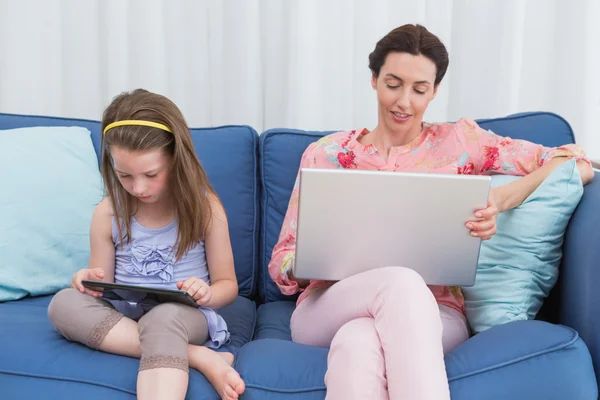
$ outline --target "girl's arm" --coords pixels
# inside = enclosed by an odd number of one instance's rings
[[[90,231],[90,256],[88,266],[89,269],[101,268],[104,273],[102,281],[114,283],[115,261],[115,247],[112,237],[112,223],[113,211],[108,198],[104,198],[96,207],[92,216]]]
[[[90,256],[88,264],[88,268],[84,268],[78,271],[73,275],[70,286],[81,292],[96,297],[102,297],[102,292],[85,287],[81,284],[83,280],[114,282],[115,256],[115,249],[112,237],[112,209],[108,200],[104,199],[95,209],[92,216],[90,231]]]
[[[205,248],[211,283],[211,298],[204,306],[214,309],[219,309],[232,303],[238,295],[238,285],[235,271],[233,254],[230,239],[227,219],[225,211],[220,201],[213,194],[209,198],[212,210],[212,220],[209,231],[205,239]]]

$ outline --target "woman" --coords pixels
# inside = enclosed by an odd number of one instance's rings
[[[426,285],[417,273],[402,267],[379,268],[353,276],[338,282],[306,281],[296,280],[290,271],[294,261],[298,207],[298,183],[296,181],[278,243],[274,248],[269,270],[272,278],[286,296],[301,292],[291,322],[292,339],[296,342],[330,348],[325,380],[328,399],[450,399],[443,355],[470,337],[460,288]],[[369,57],[373,88],[378,94],[378,124],[372,131],[365,129],[334,133],[310,145],[302,156],[301,168],[354,168],[371,170],[459,174],[511,174],[525,177],[510,184],[494,189],[487,208],[479,211],[465,225],[472,235],[487,240],[496,233],[496,214],[520,205],[560,163],[574,157],[584,184],[592,178],[593,171],[582,150],[574,145],[548,148],[525,141],[501,137],[482,129],[472,120],[461,119],[455,123],[430,124],[422,121],[423,115],[436,94],[448,67],[448,53],[437,37],[419,25],[405,25],[394,30],[380,40]]]

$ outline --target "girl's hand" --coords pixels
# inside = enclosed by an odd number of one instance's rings
[[[102,288],[97,288],[97,290],[92,290],[83,286],[82,284],[82,280],[96,280],[101,281],[104,277],[104,273],[103,269],[99,268],[95,268],[91,269],[85,268],[76,272],[72,278],[70,287],[71,287],[82,293],[88,294],[94,297],[102,297]]]
[[[498,208],[494,199],[494,192],[493,188],[489,195],[487,208],[480,210],[475,213],[475,220],[468,221],[466,224],[466,228],[470,230],[472,236],[479,237],[483,240],[489,240],[496,232],[496,217],[499,212]]]
[[[183,290],[189,293],[196,302],[197,306],[203,306],[207,304],[212,298],[212,291],[210,287],[204,280],[194,277],[189,277],[185,282],[181,281],[177,282],[178,289]]]

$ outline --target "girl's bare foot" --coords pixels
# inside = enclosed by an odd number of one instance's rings
[[[234,361],[234,357],[232,353],[228,352],[216,352],[219,356],[223,358],[228,364],[228,365],[232,366]]]
[[[243,393],[245,389],[245,385],[239,374],[234,370],[232,366],[234,358],[232,353],[224,352],[216,352],[204,346],[194,346],[193,350],[189,354],[190,357],[189,362],[190,366],[198,370],[208,379],[223,400],[234,400],[239,398],[239,395]]]

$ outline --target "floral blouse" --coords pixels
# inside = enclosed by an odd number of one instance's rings
[[[579,146],[571,144],[555,148],[549,148],[526,141],[502,137],[479,127],[476,122],[464,118],[454,123],[443,123],[437,124],[423,123],[423,128],[420,134],[408,144],[391,148],[387,162],[373,145],[363,145],[357,139],[370,133],[367,129],[355,130],[335,133],[324,137],[308,146],[302,157],[300,168],[351,168],[368,170],[480,175],[503,174],[523,176],[533,171],[555,157],[574,157],[578,160],[587,160],[583,151]],[[271,260],[268,267],[270,275],[283,294],[290,295],[303,291],[298,299],[298,304],[315,289],[331,286],[334,282],[312,280],[307,288],[300,288],[297,282],[289,279],[289,274],[294,261],[298,212],[299,185],[296,179],[278,242],[274,247]],[[459,287],[429,286],[438,303],[464,312],[464,300]]]

